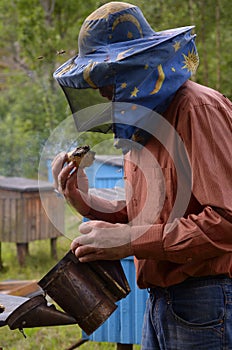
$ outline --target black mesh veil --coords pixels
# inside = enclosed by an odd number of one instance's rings
[[[63,90],[69,104],[71,111],[73,115],[77,131],[81,132],[85,131],[98,132],[106,134],[108,133],[112,133],[112,102],[106,102],[105,98],[101,97],[98,90],[88,89],[79,89],[61,86]]]

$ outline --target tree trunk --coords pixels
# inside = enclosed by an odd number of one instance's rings
[[[220,72],[221,54],[220,56],[221,42],[220,23],[220,0],[216,0],[215,16],[216,18],[216,56],[217,60],[216,69],[216,89],[220,90],[220,81],[221,79]]]
[[[194,21],[194,13],[193,4],[193,0],[189,0],[189,4],[188,2],[189,6],[188,4],[189,10],[190,20],[190,24],[194,25],[195,24]]]
[[[201,60],[203,64],[203,83],[204,85],[208,85],[208,80],[209,82],[208,76],[209,78],[208,69],[208,48],[205,35],[206,31],[205,25],[207,22],[205,18],[205,6],[207,6],[207,5],[204,0],[199,0],[199,4],[198,9],[200,10],[201,22],[201,30],[200,28],[202,47],[202,60]]]
[[[195,25],[194,7],[194,3],[192,2],[195,0],[189,0],[188,5],[190,19],[190,23],[191,25]],[[194,75],[193,74],[191,78],[194,82],[196,79],[195,74]]]

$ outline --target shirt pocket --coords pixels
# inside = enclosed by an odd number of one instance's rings
[[[163,208],[165,200],[165,177],[163,173],[162,169],[156,166],[147,166],[147,165],[140,169],[142,169],[143,176],[141,177],[141,181],[138,186],[137,184],[132,187],[137,190],[134,191],[134,203],[136,203],[131,210],[133,211],[134,217],[133,223],[136,225],[151,225],[159,221],[160,214]],[[133,181],[137,181],[136,176]]]

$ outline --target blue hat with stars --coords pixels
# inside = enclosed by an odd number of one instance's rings
[[[196,36],[191,34],[194,25],[157,32],[152,29],[138,7],[128,3],[120,2],[109,2],[99,8],[87,17],[80,30],[78,41],[79,54],[68,60],[55,71],[54,77],[63,89],[69,102],[72,112],[75,113],[75,94],[69,92],[72,90],[90,88],[94,89],[109,85],[115,85],[115,90],[113,102],[126,102],[131,103],[134,111],[136,105],[143,106],[161,113],[166,109],[175,93],[182,84],[194,74],[198,66],[198,56],[194,41]],[[114,115],[115,124],[118,116]]]

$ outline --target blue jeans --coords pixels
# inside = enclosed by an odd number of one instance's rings
[[[184,282],[177,285],[166,288],[157,288],[151,289],[146,308],[142,336],[142,343],[141,350],[232,350],[232,279],[222,276],[209,277],[191,278]]]

